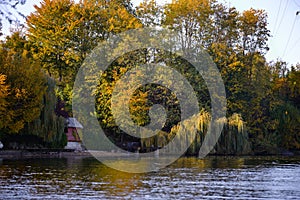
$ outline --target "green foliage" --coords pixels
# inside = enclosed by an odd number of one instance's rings
[[[64,131],[66,120],[62,117],[58,117],[55,113],[55,109],[57,98],[54,91],[55,87],[55,82],[52,78],[47,78],[47,90],[43,97],[43,107],[38,118],[31,122],[26,124],[25,128],[21,130],[21,134],[35,135],[39,137],[46,143],[48,147],[57,148],[63,148],[67,144],[67,140],[66,135]]]
[[[292,101],[297,108],[300,109],[300,73],[300,65],[299,63],[296,67],[292,66],[292,67],[288,74],[287,83],[289,90],[289,100]]]
[[[289,149],[299,149],[300,147],[300,110],[296,107],[289,103],[285,103],[285,104],[277,106],[274,110],[274,114],[273,114],[276,121],[277,125],[276,131],[279,136],[279,146]]]
[[[72,116],[72,102],[73,92],[73,88],[68,84],[66,84],[65,87],[56,87],[55,90],[56,96],[65,103],[65,107],[63,109]]]

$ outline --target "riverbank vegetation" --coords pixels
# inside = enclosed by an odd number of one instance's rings
[[[265,56],[268,50],[268,41],[271,36],[267,26],[268,22],[267,13],[262,10],[251,9],[242,12],[214,0],[175,0],[171,3],[161,6],[153,0],[145,0],[135,9],[129,0],[114,0],[110,1],[82,0],[78,2],[70,0],[43,0],[27,18],[25,30],[16,30],[1,43],[0,64],[0,140],[10,139],[22,135],[34,135],[52,147],[63,147],[66,142],[63,131],[64,123],[63,116],[72,116],[72,90],[76,75],[85,58],[98,44],[112,36],[127,30],[145,27],[162,27],[179,31],[182,50],[202,47],[210,56],[218,68],[225,85],[227,101],[227,114],[223,131],[218,143],[213,150],[214,153],[226,154],[277,153],[282,149],[300,150],[300,64],[295,64],[288,67],[288,63],[281,60],[267,62]],[[115,123],[110,106],[110,100],[114,86],[121,76],[138,64],[148,64],[156,62],[151,55],[155,54],[159,59],[183,74],[194,88],[202,111],[196,116],[199,122],[196,138],[186,153],[195,155],[201,146],[210,118],[210,96],[204,81],[195,71],[191,65],[175,57],[167,56],[159,50],[143,49],[119,57],[99,78],[99,83],[95,91],[97,118],[110,139],[117,144],[132,142],[140,142],[143,149],[158,148],[169,142],[177,131],[180,120],[180,114],[178,102],[172,91],[158,85],[145,85],[135,92],[130,104],[132,118],[136,124],[143,126],[149,124],[149,108],[154,104],[160,103],[166,110],[168,119],[161,132],[155,137],[139,140],[124,133]]]

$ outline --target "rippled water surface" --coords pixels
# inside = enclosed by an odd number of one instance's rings
[[[205,159],[191,158],[181,158],[175,163],[161,170],[154,172],[142,174],[130,174],[116,171],[105,166],[92,158],[67,158],[8,160],[0,160],[0,199],[176,199],[271,199],[300,199],[300,157],[210,157]]]

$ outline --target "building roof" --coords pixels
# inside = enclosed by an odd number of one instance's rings
[[[75,119],[77,118],[67,118],[68,127],[76,128],[80,128],[83,129],[82,123],[81,125],[79,122]]]

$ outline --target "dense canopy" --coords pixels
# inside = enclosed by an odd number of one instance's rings
[[[278,60],[268,63],[264,57],[269,48],[267,44],[270,37],[267,14],[264,10],[254,9],[238,12],[236,8],[228,6],[215,0],[174,0],[170,3],[161,6],[154,0],[145,0],[135,9],[129,0],[82,0],[78,1],[68,0],[43,0],[27,18],[26,33],[16,32],[2,41],[0,52],[0,136],[13,133],[26,134],[35,133],[46,141],[62,140],[59,124],[52,125],[61,120],[59,116],[72,116],[72,89],[77,72],[84,60],[98,43],[127,30],[145,27],[161,27],[174,30],[180,33],[179,44],[183,50],[193,49],[197,51],[206,50],[218,68],[225,85],[227,101],[227,119],[221,138],[215,150],[226,153],[265,152],[272,153],[281,148],[296,150],[300,148],[300,63],[289,67],[285,61]],[[137,65],[161,62],[174,68],[184,75],[195,89],[200,107],[204,109],[196,117],[199,121],[198,134],[188,153],[195,154],[202,142],[210,117],[210,97],[205,83],[190,64],[157,49],[139,49],[139,50],[125,54],[114,61],[109,68],[98,77],[98,84],[94,94],[96,101],[96,116],[109,138],[117,144],[136,141],[117,126],[111,112],[111,96],[116,82],[128,71]],[[153,104],[160,103],[167,111],[168,119],[160,134],[148,140],[137,140],[145,147],[165,145],[175,134],[180,120],[179,105],[173,92],[159,85],[148,84],[138,89],[131,98],[130,105],[131,118],[137,125],[144,126],[149,124],[149,109]],[[47,94],[55,91],[56,100],[52,98],[50,120],[43,122],[48,132],[35,131],[30,129],[42,128],[31,124],[43,119],[47,105]],[[57,84],[55,88],[51,87],[51,79]],[[125,84],[123,90],[127,89]]]

